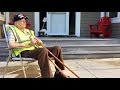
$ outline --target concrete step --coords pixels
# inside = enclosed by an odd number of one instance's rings
[[[7,57],[0,57],[0,63],[2,61],[6,61],[7,59]]]
[[[116,44],[112,45],[114,44],[110,45],[111,44],[107,45],[67,45],[61,46],[64,53],[65,52],[78,51],[120,51],[120,45]],[[0,53],[4,53],[8,52],[8,50],[6,46],[0,46]],[[52,44],[51,46],[53,46]]]
[[[0,48],[0,54],[3,53],[8,53],[9,52],[7,48],[7,47],[3,48]]]
[[[59,46],[64,45],[93,45],[106,44],[120,44],[120,40],[118,39],[105,39],[107,40],[99,39],[94,39],[96,40],[92,39],[93,40],[89,39],[85,39],[87,40],[81,39],[67,39],[69,40],[65,39],[57,39],[53,40],[55,39],[51,40],[53,39],[49,40],[43,40],[45,39],[41,40],[47,45],[61,45]]]
[[[64,59],[67,59],[65,60],[70,59],[82,59],[87,58],[85,59],[89,58],[87,59],[92,59],[105,58],[120,58],[120,53],[108,53],[110,54],[106,53],[102,53],[98,54],[99,53],[95,53],[93,54],[89,53],[87,54],[64,54]]]
[[[67,45],[61,46],[63,50],[63,52],[77,51],[120,51],[120,45],[116,44],[112,45],[114,44],[110,45],[111,44],[107,45]]]
[[[87,58],[103,58],[108,57],[106,58],[115,57],[120,57],[120,39],[103,39],[99,38],[101,39],[87,38],[47,38],[49,37],[45,38],[40,37],[40,38],[46,45],[46,47],[53,46],[57,46],[55,45],[61,46],[63,51],[64,59],[70,59]],[[6,39],[2,39],[1,41],[0,39],[0,60],[4,59],[5,61],[5,59],[8,55],[8,50],[6,49],[7,47],[5,40]]]
[[[78,51],[80,52],[76,51],[73,51],[69,52],[63,52],[63,58],[66,59],[78,59],[82,58],[80,59],[85,58],[104,58],[102,57],[107,58],[112,58],[113,57],[120,58],[120,51]],[[8,53],[4,53],[0,54],[0,61],[2,61],[6,60],[7,56],[8,58]]]
[[[0,61],[6,61],[7,57],[8,57],[9,53],[0,53]]]
[[[100,38],[95,39],[89,38],[40,38],[47,46],[47,44],[54,45],[67,45],[65,44],[70,45],[68,44],[73,45],[84,45],[88,44],[90,45],[97,44],[95,45],[104,44],[120,44],[120,39],[113,38],[111,39],[100,39],[102,38],[98,39]],[[0,46],[5,44],[6,45],[5,39],[1,39],[0,42]]]

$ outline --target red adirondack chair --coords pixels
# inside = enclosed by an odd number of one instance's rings
[[[100,19],[97,24],[98,25],[89,25],[90,31],[91,36],[90,34],[91,38],[94,34],[95,37],[100,37],[100,36],[104,38],[105,37],[110,37],[111,33],[111,27],[110,29],[111,25],[111,22],[110,17],[104,17],[100,18]]]

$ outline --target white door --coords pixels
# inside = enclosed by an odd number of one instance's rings
[[[69,35],[69,12],[47,12],[47,35]]]

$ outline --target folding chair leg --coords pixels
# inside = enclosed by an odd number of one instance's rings
[[[3,79],[4,78],[7,70],[8,64],[10,60],[10,58],[8,56],[7,61],[3,75]]]
[[[20,60],[21,62],[24,75],[25,78],[27,78],[24,65],[22,60]]]

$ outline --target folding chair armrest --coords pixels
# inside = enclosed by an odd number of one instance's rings
[[[96,25],[89,25],[90,30],[93,30],[93,27],[96,27],[96,29],[98,25],[94,24]]]

